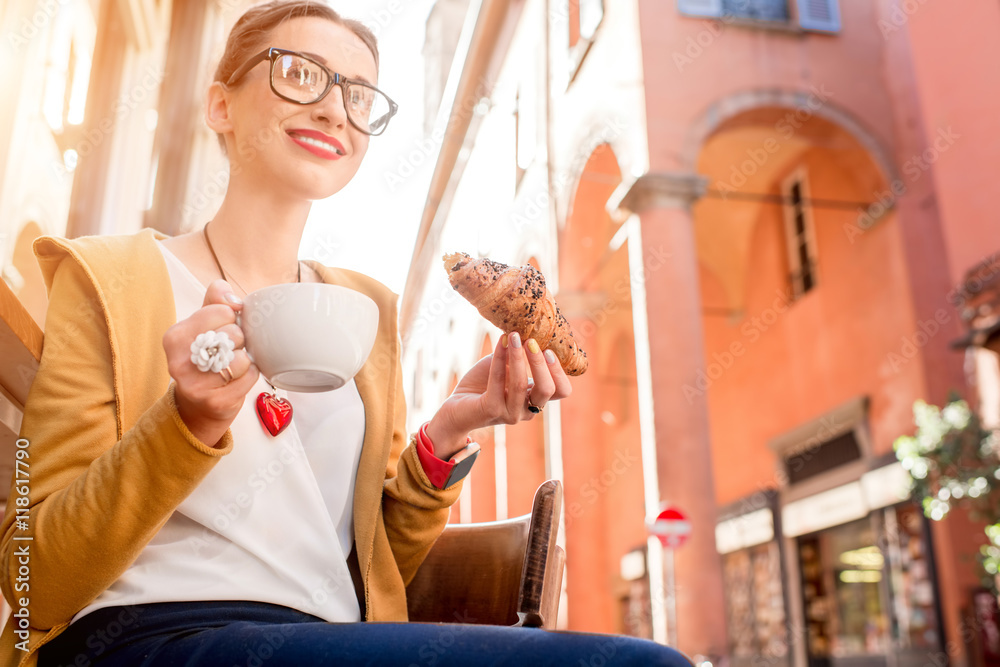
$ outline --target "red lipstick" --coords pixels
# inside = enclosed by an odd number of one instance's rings
[[[341,143],[336,139],[316,130],[304,129],[294,129],[287,132],[291,140],[303,148],[320,157],[330,160],[337,160],[346,153]]]

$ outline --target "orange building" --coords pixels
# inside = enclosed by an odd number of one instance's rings
[[[985,0],[962,5],[906,0],[878,2],[755,0],[562,0],[486,1],[464,24],[439,119],[447,121],[402,307],[410,381],[421,387],[412,418],[423,419],[461,371],[490,349],[499,333],[449,293],[437,257],[454,249],[541,268],[589,353],[592,366],[564,405],[548,407],[540,420],[479,435],[486,446],[455,520],[488,520],[525,512],[533,488],[545,477],[561,477],[566,491],[563,534],[568,555],[563,620],[569,628],[674,637],[683,651],[736,664],[975,664],[977,626],[962,620],[980,580],[975,558],[983,532],[959,514],[932,526],[906,498],[906,474],[894,460],[893,441],[913,431],[913,401],[944,402],[950,390],[970,394],[962,357],[949,344],[962,335],[960,280],[999,247],[1000,229],[986,202],[1000,141],[987,126],[1000,110],[996,47],[1000,8]],[[676,587],[664,589],[661,548],[647,537],[644,522],[663,501],[681,508],[691,518],[693,536],[676,554]],[[425,368],[451,369],[426,380]]]

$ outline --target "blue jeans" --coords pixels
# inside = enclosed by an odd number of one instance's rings
[[[650,641],[622,636],[550,631],[528,628],[449,624],[389,623],[330,623],[300,611],[269,603],[236,601],[163,603],[103,608],[78,620],[39,651],[39,667],[87,665],[94,667],[263,667],[329,665],[367,665],[391,667],[547,666],[600,667],[607,665],[626,665],[690,667],[690,662],[680,653]]]

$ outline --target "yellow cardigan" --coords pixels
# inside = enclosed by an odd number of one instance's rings
[[[123,574],[180,503],[235,444],[228,430],[218,450],[198,441],[179,418],[161,337],[176,320],[170,279],[156,240],[167,236],[148,228],[134,235],[84,237],[71,240],[43,236],[33,244],[50,295],[42,358],[25,407],[20,437],[28,440],[28,531],[16,527],[17,478],[13,482],[0,532],[0,587],[15,613],[27,597],[30,626],[26,646],[15,633],[17,618],[11,617],[0,636],[0,665],[36,665],[36,650],[67,627],[71,618]],[[405,588],[448,519],[448,507],[458,498],[461,483],[440,492],[429,483],[413,447],[407,446],[395,294],[377,281],[355,272],[309,262],[326,283],[349,287],[370,296],[379,306],[379,329],[372,354],[355,379],[365,408],[365,432],[353,504],[355,544],[364,592],[365,619],[369,621],[406,621]],[[27,581],[17,581],[25,544],[29,549]]]

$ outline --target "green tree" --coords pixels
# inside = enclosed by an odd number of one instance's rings
[[[998,440],[995,432],[984,428],[979,418],[964,401],[953,398],[943,409],[917,400],[913,409],[917,431],[915,435],[899,437],[894,444],[896,456],[911,477],[911,492],[920,502],[926,516],[935,521],[944,519],[954,506],[968,510],[971,518],[988,524],[985,531],[990,543],[981,549],[980,559],[988,577],[984,577],[984,584],[995,590],[994,577],[1000,570],[1000,459],[997,452]]]

